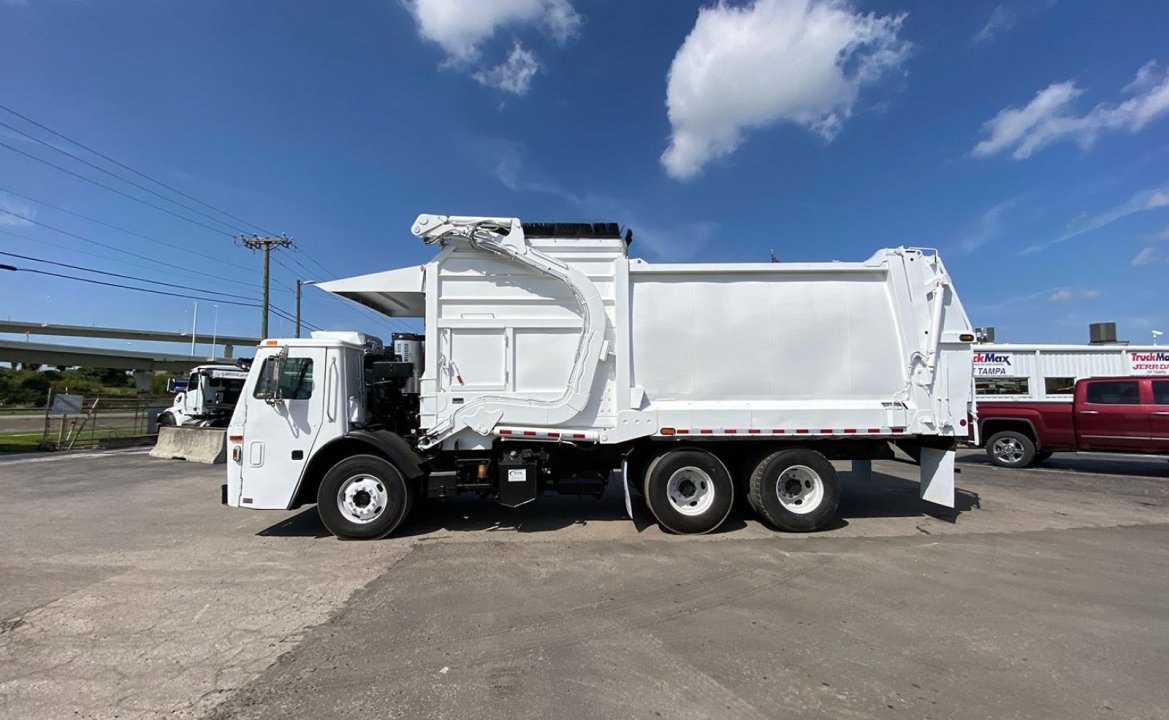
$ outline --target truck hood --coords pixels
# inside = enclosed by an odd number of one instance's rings
[[[399,269],[317,283],[318,288],[361,304],[389,316],[400,317],[421,317],[425,316],[424,272],[425,266],[413,266]]]

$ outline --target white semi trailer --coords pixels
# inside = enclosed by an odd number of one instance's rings
[[[629,510],[632,490],[640,494],[662,526],[676,533],[708,533],[725,521],[736,495],[745,495],[759,516],[780,530],[811,531],[822,527],[835,516],[841,486],[831,460],[852,460],[854,472],[867,473],[872,459],[892,457],[891,442],[920,457],[922,498],[953,507],[954,445],[968,436],[972,397],[972,329],[937,254],[902,248],[881,250],[864,262],[728,264],[653,264],[631,258],[615,224],[523,224],[518,219],[420,215],[412,233],[440,250],[427,264],[323,283],[320,287],[395,317],[423,318],[425,334],[396,336],[391,346],[359,333],[317,332],[307,339],[263,340],[228,429],[229,459],[223,501],[235,507],[287,509],[316,502],[326,528],[343,538],[378,538],[397,529],[417,497],[444,498],[471,491],[519,507],[546,491],[600,495],[611,477],[622,479]]]

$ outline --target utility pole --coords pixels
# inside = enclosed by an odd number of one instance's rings
[[[295,338],[301,338],[301,303],[302,281],[298,279],[296,280],[295,299],[295,321],[296,325],[295,332]]]
[[[263,253],[262,276],[261,329],[260,335],[261,339],[268,338],[270,258],[270,253],[273,247],[281,247],[286,248],[292,246],[292,240],[283,234],[279,236],[269,236],[263,237],[256,235],[238,237],[239,241],[246,247],[253,250],[261,249]]]

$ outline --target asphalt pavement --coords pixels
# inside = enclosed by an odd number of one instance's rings
[[[1054,458],[1043,468],[1016,472],[986,466],[977,453],[963,455],[958,509],[937,510],[916,498],[915,466],[879,461],[868,484],[845,479],[845,500],[831,529],[807,536],[772,532],[740,508],[721,532],[700,538],[663,535],[642,509],[631,522],[616,491],[599,500],[548,495],[517,511],[472,498],[421,507],[396,538],[366,543],[340,542],[325,533],[314,510],[264,512],[224,508],[217,497],[223,466],[198,466],[132,452],[0,459],[0,501],[5,509],[0,560],[0,717],[443,718],[842,718],[1169,717],[1169,689],[1162,678],[1169,655],[1169,461]]]

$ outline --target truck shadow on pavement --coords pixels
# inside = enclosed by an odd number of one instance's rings
[[[586,526],[591,523],[628,522],[620,484],[612,484],[602,498],[543,495],[534,502],[519,508],[506,508],[491,501],[474,497],[462,497],[447,501],[424,500],[416,504],[411,515],[391,537],[416,537],[442,532],[476,532],[539,533]],[[850,521],[874,518],[911,518],[927,516],[953,524],[962,513],[981,507],[978,493],[957,489],[955,509],[945,508],[920,500],[918,482],[874,472],[869,482],[855,480],[847,473],[842,473],[842,500],[836,516],[824,530],[834,530],[849,526]],[[329,537],[315,506],[257,532],[262,537]],[[741,498],[716,534],[727,534],[744,530],[755,517],[745,500]],[[634,525],[639,534],[657,524],[641,497],[633,495]]]

